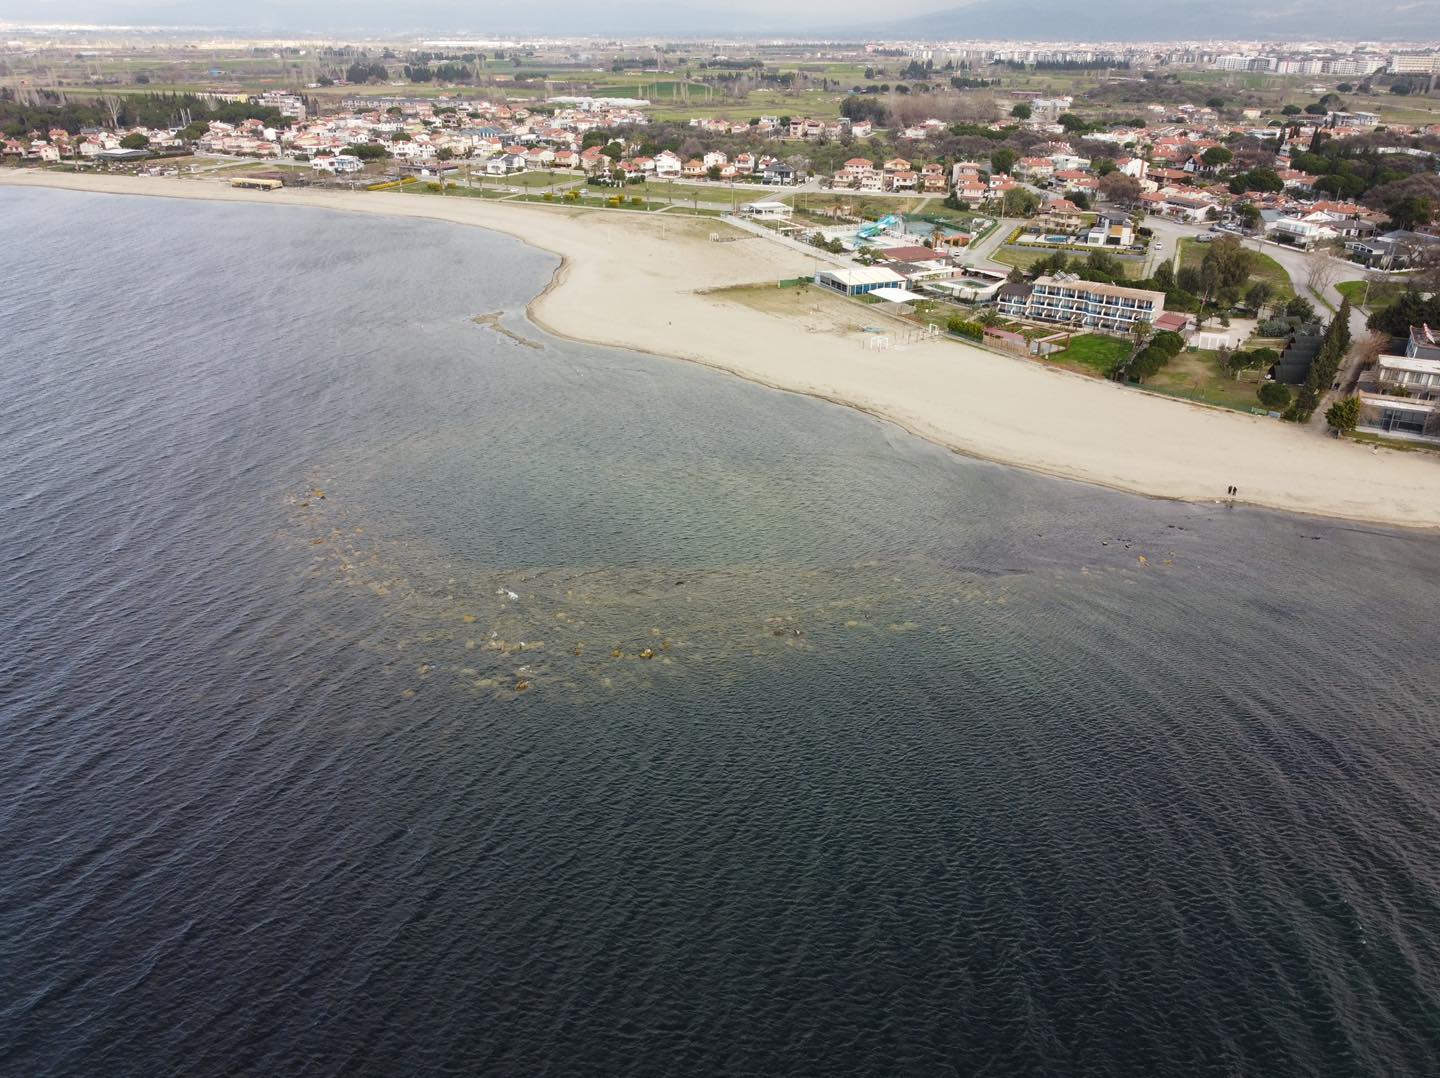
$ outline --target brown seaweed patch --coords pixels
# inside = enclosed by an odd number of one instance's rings
[[[485,327],[523,346],[536,349],[543,347],[539,342],[525,337],[513,331],[501,324],[499,320],[503,312],[494,312],[475,316],[471,319],[475,324]]]

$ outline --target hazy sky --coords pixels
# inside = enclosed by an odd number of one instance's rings
[[[909,0],[879,4],[869,0],[673,0],[461,0],[0,0],[0,22],[207,26],[338,36],[363,30],[476,37],[526,34],[704,35],[781,34],[823,35],[854,27],[853,36],[922,36],[936,38],[1045,38],[1051,40],[1142,40],[1264,37],[1278,41],[1315,37],[1424,40],[1440,38],[1440,0],[1173,0]]]

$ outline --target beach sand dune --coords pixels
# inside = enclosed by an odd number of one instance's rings
[[[1440,527],[1440,456],[1392,451],[1331,439],[1296,425],[1166,398],[942,339],[896,347],[905,327],[858,305],[723,291],[741,285],[767,286],[814,271],[811,259],[759,237],[713,243],[711,233],[740,234],[715,220],[397,193],[247,192],[206,180],[86,176],[4,169],[0,184],[297,206],[442,220],[504,232],[564,258],[550,286],[530,306],[532,320],[552,333],[706,364],[773,387],[817,396],[868,412],[962,453],[1147,495],[1198,501],[1222,500],[1229,485],[1239,487],[1239,501],[1285,510],[1427,528]],[[889,333],[893,347],[883,351],[866,347],[866,325]]]

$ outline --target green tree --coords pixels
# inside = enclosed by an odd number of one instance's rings
[[[1412,194],[1394,200],[1387,204],[1386,211],[1393,226],[1398,229],[1414,230],[1429,223],[1434,216],[1434,206],[1430,199],[1424,196]]]
[[[1229,163],[1233,158],[1233,152],[1222,146],[1214,146],[1206,149],[1202,156],[1202,161],[1211,168],[1216,168]]]
[[[390,157],[388,149],[383,145],[376,143],[360,143],[345,147],[338,152],[341,154],[356,157],[362,160],[378,160]]]
[[[1240,290],[1249,278],[1254,262],[1254,253],[1245,248],[1234,237],[1226,237],[1209,245],[1202,260],[1199,274],[1200,294],[1206,302],[1218,301],[1225,306],[1232,305]]]
[[[1315,317],[1315,309],[1313,304],[1302,296],[1295,296],[1286,304],[1285,313],[1287,317],[1297,318],[1303,321],[1312,321]]]
[[[1039,204],[1038,196],[1032,191],[1023,187],[1015,187],[1005,192],[1002,202],[1003,213],[1007,216],[1014,217],[1029,217],[1034,213]]]
[[[1257,280],[1251,284],[1245,295],[1245,306],[1258,313],[1270,300],[1274,293],[1274,289],[1270,282],[1263,280]]]
[[[1267,381],[1260,386],[1257,394],[1260,402],[1272,411],[1283,412],[1291,402],[1291,390],[1281,382]]]
[[[1331,427],[1342,434],[1352,433],[1356,428],[1360,417],[1360,398],[1351,396],[1335,402],[1326,411],[1326,421]]]
[[[1402,336],[1408,334],[1410,327],[1425,324],[1435,325],[1440,324],[1440,295],[1428,299],[1411,283],[1395,301],[1371,314],[1367,322],[1368,328],[1384,332],[1394,336]]]
[[[125,149],[145,149],[149,144],[149,140],[147,136],[139,132],[133,132],[120,139],[120,146]]]
[[[1001,147],[994,150],[989,158],[994,173],[1000,173],[1009,174],[1016,160],[1016,155],[1014,151],[1005,147]]]
[[[1022,102],[1014,105],[1011,111],[1011,116],[1021,120],[1029,120],[1034,114],[1030,105]]]

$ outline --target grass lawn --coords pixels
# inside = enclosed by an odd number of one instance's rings
[[[1179,353],[1169,364],[1143,384],[1143,388],[1210,404],[1246,411],[1263,408],[1257,398],[1257,383],[1236,381],[1220,364],[1218,352],[1214,350],[1196,350]]]
[[[1251,276],[1252,280],[1264,280],[1272,285],[1276,293],[1288,299],[1294,296],[1294,289],[1289,275],[1283,266],[1270,256],[1261,252],[1252,252],[1256,268]]]
[[[1342,282],[1336,285],[1337,290],[1350,301],[1353,306],[1361,306],[1363,300],[1366,306],[1384,306],[1401,295],[1406,288],[1403,282],[1387,281],[1370,284],[1363,280]]]
[[[1289,275],[1281,264],[1267,254],[1247,248],[1253,260],[1254,269],[1251,275],[1251,281],[1263,280],[1272,285],[1278,298],[1291,299],[1296,295]],[[1209,245],[1200,243],[1193,237],[1186,237],[1179,242],[1180,265],[1198,267]]]
[[[579,173],[560,171],[551,172],[539,170],[522,172],[493,178],[497,186],[506,186],[542,189],[557,188],[583,181],[584,177]]]
[[[677,206],[718,209],[722,208],[728,211],[732,206],[761,199],[772,200],[753,191],[731,188],[718,184],[712,187],[658,181],[647,181],[639,184],[628,184],[623,189],[627,196],[637,194],[644,198],[666,204],[672,201]]]
[[[1062,352],[1046,357],[1048,361],[1084,368],[1088,371],[1108,376],[1118,363],[1129,357],[1133,346],[1129,340],[1097,334],[1087,334],[1072,338],[1068,348]]]
[[[416,183],[388,189],[388,190],[433,195],[447,197],[461,197],[491,199],[499,199],[507,196],[509,192],[477,187],[468,188],[448,181],[443,192],[431,190],[427,182],[422,181]]]
[[[1048,257],[1053,252],[1043,249],[1030,251],[1011,249],[1002,245],[989,256],[995,261],[1027,270],[1036,262]]]

